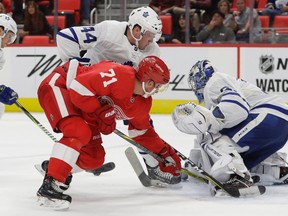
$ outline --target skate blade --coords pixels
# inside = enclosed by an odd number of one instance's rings
[[[68,210],[70,206],[70,202],[66,200],[53,199],[49,199],[45,197],[42,197],[38,196],[38,200],[37,201],[39,205],[45,207],[58,211],[63,211]]]
[[[43,176],[45,176],[46,173],[42,168],[41,164],[35,164],[34,166],[39,173]]]
[[[177,189],[181,189],[183,186],[179,184],[169,184],[162,182],[161,181],[152,179],[150,182],[150,186],[155,187],[162,188]]]

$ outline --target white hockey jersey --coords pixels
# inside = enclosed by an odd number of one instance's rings
[[[158,44],[154,41],[147,46],[145,50],[140,50],[135,47],[135,45],[131,45],[125,34],[127,28],[129,31],[127,22],[120,22],[111,20],[107,20],[97,24],[94,26],[80,26],[63,29],[57,35],[57,45],[60,58],[65,62],[72,58],[77,58],[82,64],[92,64],[97,63],[102,60],[111,60],[123,64],[128,64],[136,67],[143,58],[149,55],[160,56],[160,50]],[[79,52],[88,50],[85,55],[81,57]]]
[[[283,113],[287,113],[288,107],[281,98],[275,95],[268,94],[264,92],[256,86],[243,80],[235,78],[224,73],[216,72],[209,80],[206,85],[204,89],[204,103],[205,107],[211,110],[216,107],[219,107],[224,116],[224,119],[218,119],[222,128],[215,128],[215,131],[219,131],[223,128],[230,128],[238,124],[247,118],[249,113],[253,113],[258,114],[262,112],[272,114],[284,119],[288,121],[288,116]],[[214,114],[217,118],[217,113],[213,113]],[[213,128],[210,129],[214,132]]]

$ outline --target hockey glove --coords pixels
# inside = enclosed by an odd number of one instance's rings
[[[165,146],[159,153],[160,156],[168,161],[170,163],[159,162],[159,166],[162,172],[168,172],[174,175],[174,176],[178,176],[180,175],[181,165],[181,160],[174,150],[169,144],[165,143]]]
[[[100,132],[105,135],[107,135],[113,132],[116,128],[116,122],[115,118],[116,116],[114,108],[110,105],[106,105],[104,106],[99,108],[96,112],[96,123]]]
[[[10,105],[14,104],[17,100],[18,98],[18,94],[12,89],[11,88],[4,85],[0,85],[0,102],[4,103],[5,104]]]

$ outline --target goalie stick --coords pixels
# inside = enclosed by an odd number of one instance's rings
[[[266,189],[265,187],[261,185],[257,186],[252,186],[248,188],[240,188],[242,189],[228,187],[220,182],[210,175],[205,171],[199,167],[191,160],[175,149],[174,149],[180,158],[186,162],[191,166],[198,172],[202,174],[207,180],[224,191],[231,196],[237,198],[241,196],[260,195],[264,193],[265,193]],[[149,150],[132,139],[120,131],[116,129],[115,129],[114,133],[138,148],[144,151],[152,156],[156,159],[162,162],[169,163],[168,161],[153,152]],[[195,174],[186,169],[182,168],[181,171],[182,172],[189,175],[193,177],[195,176]]]

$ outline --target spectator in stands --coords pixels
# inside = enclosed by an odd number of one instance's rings
[[[246,0],[236,0],[236,5],[237,11],[233,11],[233,15],[237,24],[237,29],[236,40],[239,42],[244,42],[249,43],[249,35],[251,32],[253,41],[257,41],[261,36],[262,35],[261,30],[261,23],[257,12],[256,9],[253,9],[253,20],[250,33],[250,8],[246,6]]]
[[[190,8],[196,9],[199,15],[201,14],[201,22],[205,24],[206,26],[210,21],[212,17],[213,13],[213,12],[217,10],[217,7],[219,0],[190,0]]]
[[[48,23],[45,16],[39,9],[38,4],[34,1],[29,1],[26,6],[25,8],[24,21],[24,28],[23,30],[19,30],[20,42],[21,42],[24,36],[27,35],[47,35],[52,39],[53,32],[52,28]]]
[[[204,28],[204,26],[201,22],[200,20],[200,16],[196,13],[195,13],[192,18],[192,28],[191,26],[192,30],[191,37],[191,42],[197,42],[197,41],[196,37],[199,32]]]
[[[52,13],[52,11],[54,7],[54,0],[35,0],[35,1],[38,5],[40,12],[41,10],[43,14],[46,15],[51,15]],[[26,5],[30,0],[27,1],[27,0],[26,1]]]
[[[235,35],[232,29],[225,26],[224,27],[223,21],[225,17],[223,13],[219,11],[216,11],[212,14],[212,18],[209,24],[205,26],[203,30],[198,33],[196,37],[197,41],[199,41],[205,43],[224,43],[222,42],[229,43],[234,43],[235,41]]]
[[[18,1],[13,1],[13,6],[12,17],[18,25],[19,24],[23,24],[23,0],[16,0]]]
[[[151,0],[149,4],[149,8],[150,6],[154,11],[160,15],[171,14],[171,15],[185,13],[186,9],[185,8],[185,0]],[[192,10],[191,8],[190,13],[192,15],[193,15],[195,10]]]
[[[80,10],[81,16],[81,25],[86,26],[90,25],[89,19],[90,17],[90,8],[91,0],[81,0],[81,12]]]
[[[235,32],[236,32],[237,24],[230,10],[231,9],[230,4],[231,3],[227,0],[220,0],[218,3],[218,10],[222,12],[225,16],[223,23],[225,26],[230,28]]]
[[[172,17],[172,31],[174,31],[175,26],[178,26],[178,15],[186,12],[185,5],[185,0],[151,0],[149,4],[149,8],[150,7],[159,15],[171,15]],[[164,43],[171,42],[171,37],[169,36],[164,36],[162,35],[161,39],[157,42],[159,43],[166,42]],[[191,9],[190,11],[190,15],[193,15],[195,11],[195,9]]]
[[[264,10],[262,10],[261,15],[265,15],[269,16],[269,26],[272,27],[273,25],[274,17],[280,15],[288,15],[288,0],[269,0],[267,4],[266,5]]]
[[[173,29],[174,29],[172,38],[171,42],[174,43],[178,44],[185,43],[186,33],[186,24],[185,15],[184,13],[182,14],[177,15],[178,18],[176,19],[178,20],[177,25],[175,25]],[[200,30],[200,19],[197,13],[195,13],[192,18],[192,21],[190,26],[189,37],[189,41],[192,42],[196,42],[196,35]]]

